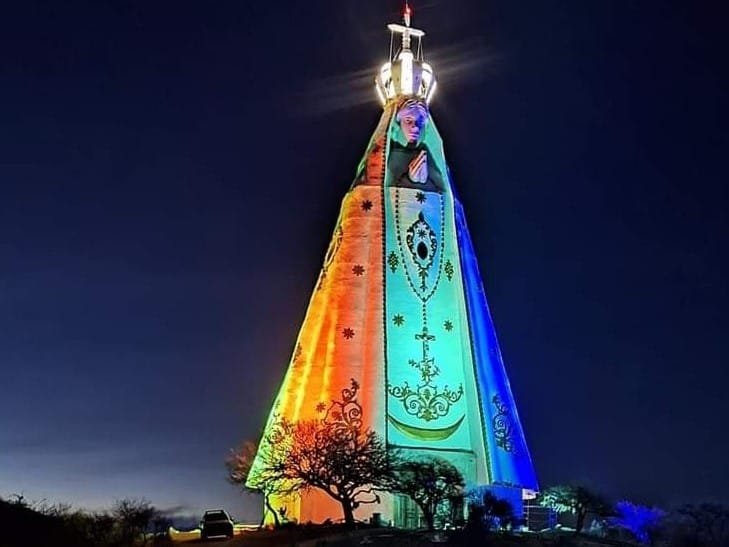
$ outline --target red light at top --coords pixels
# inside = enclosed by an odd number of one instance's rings
[[[410,25],[412,11],[407,1],[406,0],[403,17],[406,26],[409,27]]]

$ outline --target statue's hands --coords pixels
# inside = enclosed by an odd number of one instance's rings
[[[425,150],[421,150],[417,156],[410,162],[408,170],[408,176],[411,181],[415,183],[424,183],[428,180],[427,153]]]

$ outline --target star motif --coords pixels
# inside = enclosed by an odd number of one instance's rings
[[[422,229],[418,229],[417,234],[418,237],[420,238],[424,238],[428,235],[427,234],[426,230],[421,228]]]
[[[445,330],[450,332],[453,328],[453,324],[450,320],[446,320],[443,325]]]
[[[361,203],[361,207],[363,211],[368,212],[372,209],[373,205],[373,204],[371,200],[365,200]]]
[[[347,327],[342,330],[342,334],[344,338],[348,340],[352,339],[355,335],[355,331],[351,328]]]
[[[403,325],[405,321],[405,320],[404,316],[400,314],[396,314],[392,319],[394,324],[399,327]]]
[[[365,268],[361,265],[357,264],[352,267],[352,273],[357,276],[361,276],[365,272]]]
[[[415,197],[418,202],[422,204],[423,203],[425,202],[427,198],[425,194],[422,192],[417,192]]]
[[[321,413],[325,411],[326,409],[326,404],[323,402],[319,402],[316,406],[316,411],[319,413]]]

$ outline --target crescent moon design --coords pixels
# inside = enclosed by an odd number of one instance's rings
[[[451,436],[459,427],[465,418],[465,414],[453,424],[442,428],[422,428],[406,424],[400,421],[388,414],[388,419],[395,428],[406,436],[419,441],[437,441],[444,440]]]

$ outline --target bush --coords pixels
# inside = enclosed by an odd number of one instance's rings
[[[52,505],[27,503],[22,496],[17,496],[13,502],[0,499],[0,524],[3,530],[2,547],[34,547],[40,545],[58,547],[126,547],[149,544],[147,532],[158,532],[160,528],[169,526],[169,520],[164,518],[154,507],[144,500],[122,500],[116,502],[112,513],[96,512],[72,511],[70,506],[64,504]]]

